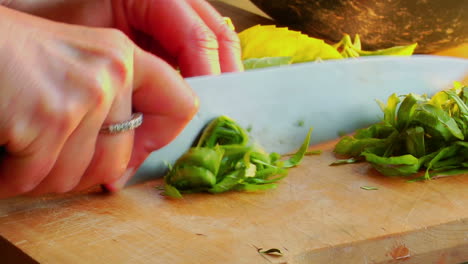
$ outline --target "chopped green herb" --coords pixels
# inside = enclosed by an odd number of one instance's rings
[[[359,161],[358,159],[354,158],[351,158],[347,159],[341,159],[337,160],[330,164],[330,166],[335,166],[339,165],[348,164],[358,163]]]
[[[424,177],[412,180],[429,179],[443,175],[453,175],[459,173],[466,173],[468,161],[468,87],[456,83],[452,89],[439,92],[429,99],[425,95],[407,94],[402,101],[394,94],[389,97],[387,103],[378,102],[384,114],[381,122],[357,131],[353,136],[345,136],[337,143],[334,150],[337,154],[351,156],[350,160],[338,160],[332,164],[342,164],[353,163],[353,159],[364,159],[383,175],[390,176],[412,176],[425,169]]]
[[[303,158],[306,153],[310,143],[310,139],[312,131],[312,128],[310,128],[305,140],[304,141],[299,150],[290,158],[284,162],[283,166],[284,168],[288,168],[293,167],[299,165]]]
[[[180,192],[173,186],[165,183],[164,190],[163,194],[170,197],[177,198],[182,198],[182,196]]]
[[[319,155],[324,151],[320,150],[310,150],[312,151],[308,151],[304,154],[307,155]]]
[[[257,191],[271,189],[276,187],[276,182],[287,176],[289,168],[299,165],[307,151],[310,141],[312,129],[310,129],[302,145],[296,153],[286,160],[281,160],[282,156],[277,153],[266,153],[260,146],[250,143],[248,133],[233,120],[225,116],[221,116],[214,120],[204,129],[200,138],[195,147],[191,148],[175,162],[165,177],[165,195],[180,198],[182,193],[207,192],[215,194],[233,190],[240,191]]]
[[[283,256],[283,254],[280,249],[274,248],[273,248],[266,250],[261,249],[263,248],[258,248],[257,251],[262,254],[270,255],[275,256]]]
[[[378,187],[370,186],[361,186],[360,188],[364,190],[379,190],[379,188]]]
[[[297,122],[297,126],[299,127],[303,127],[305,123],[304,120],[300,120]]]

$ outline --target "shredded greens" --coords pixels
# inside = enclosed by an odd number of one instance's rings
[[[261,249],[263,248],[258,248],[257,250],[259,253],[268,255],[273,256],[283,256],[283,254],[280,249],[274,248],[273,248],[266,250]]]
[[[305,155],[309,146],[312,129],[310,129],[302,145],[296,153],[286,160],[278,153],[267,153],[260,146],[250,143],[248,133],[233,120],[226,116],[220,116],[214,120],[204,129],[198,142],[176,161],[165,177],[165,195],[176,198],[181,198],[183,193],[206,192],[215,194],[233,190],[238,191],[257,191],[270,189],[276,187],[276,182],[286,177],[289,168],[299,165]]]
[[[370,186],[361,186],[360,188],[364,190],[379,190],[379,188],[378,187]]]
[[[354,136],[345,136],[336,145],[334,151],[338,154],[351,156],[350,160],[339,160],[331,165],[351,163],[355,161],[364,160],[370,163],[380,173],[387,176],[412,176],[425,169],[424,176],[415,180],[459,174],[468,173],[468,87],[456,82],[452,89],[436,93],[432,98],[422,95],[410,94],[403,96],[391,95],[386,104],[379,102],[384,114],[383,121],[366,128],[357,130]]]

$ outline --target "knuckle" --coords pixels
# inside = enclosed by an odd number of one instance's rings
[[[197,23],[193,26],[192,35],[192,39],[191,39],[198,48],[213,50],[217,50],[219,48],[218,44],[217,37],[207,26],[202,23]]]
[[[113,28],[108,28],[104,29],[106,36],[106,37],[115,43],[125,42],[129,39],[128,38],[121,30]]]
[[[109,70],[115,78],[112,79],[120,85],[124,85],[128,84],[131,80],[133,68],[133,63],[134,45],[132,41],[121,31],[117,29],[104,29],[104,37],[99,39],[104,39],[103,48],[103,55]]]
[[[106,87],[106,81],[103,77],[101,73],[97,72],[93,72],[86,78],[87,95],[90,103],[98,108],[104,105],[110,101],[110,87]]]
[[[217,32],[217,37],[219,42],[224,42],[228,44],[233,48],[239,50],[241,49],[241,46],[239,38],[237,34],[232,30],[224,23],[219,27],[219,29]]]
[[[57,120],[58,129],[63,132],[68,132],[73,130],[74,126],[76,126],[75,118],[76,108],[73,103],[68,103],[70,104],[65,104],[62,108],[57,111],[60,112],[55,114],[60,117],[58,117],[54,118]]]

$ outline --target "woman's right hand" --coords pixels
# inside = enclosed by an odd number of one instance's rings
[[[0,162],[0,198],[26,194],[60,193],[87,188],[94,185],[114,182],[124,174],[131,174],[151,152],[165,145],[175,138],[191,119],[197,110],[197,101],[195,95],[176,71],[162,60],[140,49],[122,33],[116,29],[91,28],[58,23],[17,12],[0,6],[0,87],[0,145],[6,148],[6,154]],[[122,122],[130,118],[132,111],[144,113],[144,124],[136,130],[118,134],[103,134],[98,132],[103,125]],[[138,139],[134,144],[135,133]]]

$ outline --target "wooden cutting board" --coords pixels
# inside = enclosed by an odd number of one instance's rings
[[[327,166],[336,159],[331,151],[335,142],[329,142],[312,148],[325,150],[320,156],[307,156],[302,165],[291,170],[289,176],[280,183],[277,189],[258,193],[192,194],[180,200],[164,198],[154,186],[162,184],[159,180],[131,187],[112,195],[95,192],[38,199],[20,198],[0,201],[0,233],[6,240],[1,247],[4,264],[8,255],[15,255],[13,263],[36,263],[32,260],[42,263],[175,263],[353,263],[460,263],[468,260],[468,174],[411,184],[404,179],[382,177],[366,164],[355,164],[335,167]],[[256,248],[278,248],[285,254],[281,257],[272,257],[259,254]],[[361,186],[376,186],[378,190],[362,190]],[[30,262],[25,261],[26,255],[31,257]],[[20,249],[18,253],[8,247]]]

